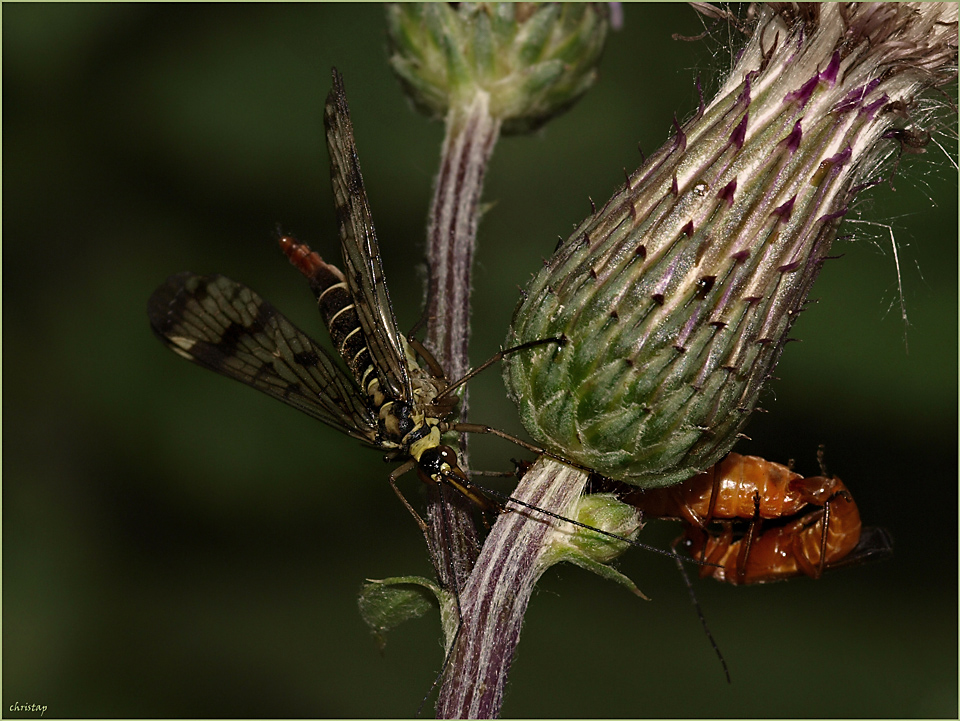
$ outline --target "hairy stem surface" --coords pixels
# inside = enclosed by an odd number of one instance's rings
[[[550,534],[562,532],[556,521],[540,514],[513,506],[514,512],[503,513],[485,542],[467,586],[461,594],[463,622],[437,706],[437,718],[496,718],[499,714],[507,677],[518,640],[525,611],[536,582],[550,563],[543,558],[550,547]],[[542,456],[523,477],[513,496],[532,505],[562,515],[568,515],[584,489],[588,476],[585,472]]]
[[[448,378],[454,380],[463,376],[469,368],[468,350],[472,261],[477,230],[479,202],[487,165],[500,130],[500,122],[489,115],[488,94],[479,91],[469,107],[453,107],[448,114],[446,132],[429,220],[427,250],[429,273],[426,344],[444,369]],[[479,543],[470,502],[460,494],[449,492],[441,494],[438,485],[428,489],[427,519],[430,530],[430,550],[441,584],[449,590],[463,588],[478,553]],[[465,444],[461,443],[460,462],[465,471],[468,466]],[[465,392],[461,399],[461,419],[466,420],[467,400]]]

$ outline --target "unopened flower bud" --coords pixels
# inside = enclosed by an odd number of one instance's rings
[[[619,583],[641,598],[646,598],[631,579],[608,564],[631,547],[624,539],[634,540],[642,528],[641,516],[634,507],[618,500],[615,495],[606,493],[585,495],[578,498],[574,508],[570,509],[570,517],[591,528],[565,523],[558,524],[545,542],[546,551],[538,559],[539,573],[560,562],[572,563],[604,578]],[[596,529],[619,537],[599,533]]]
[[[576,510],[572,517],[587,526],[633,540],[637,535],[642,525],[638,513],[633,506],[621,502],[612,494],[588,494],[580,497],[577,502]],[[601,563],[606,563],[616,558],[630,547],[626,542],[583,527],[574,527],[571,532],[564,535],[564,543]]]
[[[759,6],[758,24],[719,94],[637,170],[605,206],[581,223],[532,281],[518,309],[505,345],[564,336],[566,344],[544,345],[509,357],[504,379],[529,434],[552,452],[611,477],[646,488],[673,484],[718,461],[732,447],[776,363],[853,197],[889,149],[892,129],[910,127],[915,98],[926,88],[955,80],[957,52],[957,3],[777,3]]]
[[[478,92],[489,93],[489,114],[501,121],[504,133],[525,132],[534,129],[572,105],[595,81],[597,64],[605,43],[608,25],[606,4],[597,3],[391,3],[387,9],[391,65],[415,105],[427,115],[443,119],[451,108],[468,107]]]

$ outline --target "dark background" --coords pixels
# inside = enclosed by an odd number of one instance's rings
[[[400,327],[409,328],[419,315],[424,224],[443,128],[413,113],[386,65],[383,9],[378,5],[12,5],[3,11],[3,353],[3,715],[14,702],[47,704],[46,716],[412,716],[442,662],[435,616],[398,628],[381,656],[355,610],[362,579],[431,572],[419,532],[384,481],[388,470],[374,452],[260,394],[187,364],[162,348],[147,328],[146,298],[165,277],[177,271],[220,272],[253,286],[310,333],[321,333],[309,291],[272,243],[276,221],[330,257],[338,254],[320,115],[332,64],[343,72]],[[895,186],[870,189],[856,206],[861,218],[894,226],[910,325],[900,319],[896,271],[885,228],[850,224],[813,292],[820,300],[797,323],[783,361],[739,449],[816,472],[815,448],[825,443],[829,468],[852,488],[866,523],[887,526],[897,543],[893,560],[765,587],[734,588],[699,581],[696,591],[735,680],[727,686],[672,563],[648,554],[629,552],[620,565],[653,599],[649,604],[572,566],[551,569],[531,604],[503,710],[507,716],[957,716],[957,192],[955,172],[931,144],[927,156],[906,157]],[[685,118],[696,106],[695,76],[715,88],[714,68],[728,66],[728,55],[670,37],[703,29],[685,5],[627,6],[625,29],[610,38],[599,83],[573,110],[532,137],[502,139],[490,166],[476,265],[474,363],[497,351],[523,283],[596,200],[603,201],[639,163],[637,141],[650,153],[668,136],[674,112]],[[495,370],[472,383],[472,419],[521,432]],[[521,452],[494,439],[474,440],[473,466],[505,470]],[[678,529],[664,522],[648,525],[642,540],[666,547]],[[410,475],[400,485],[415,499],[419,483]]]

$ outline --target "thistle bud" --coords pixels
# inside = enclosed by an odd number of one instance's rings
[[[639,515],[633,506],[621,502],[612,494],[589,494],[578,498],[573,518],[586,526],[631,539],[635,538],[642,525]],[[573,527],[570,532],[563,534],[562,543],[598,562],[605,563],[613,560],[628,549],[629,545],[624,541],[604,535],[583,527]]]
[[[626,541],[592,530],[597,529],[634,541],[642,527],[641,517],[635,508],[618,500],[614,494],[603,493],[580,496],[571,510],[571,517],[585,526],[562,524],[554,529],[544,543],[545,551],[537,561],[539,573],[560,562],[571,563],[602,577],[619,583],[636,595],[647,599],[631,579],[608,564],[627,550],[630,546]]]
[[[611,477],[642,487],[669,486],[718,461],[733,445],[777,361],[852,199],[891,148],[898,130],[926,120],[911,117],[921,91],[956,79],[957,7],[955,3],[777,3],[758,6],[757,25],[720,92],[639,169],[603,208],[584,220],[530,284],[516,312],[506,346],[564,335],[567,344],[543,346],[511,356],[505,370],[506,384],[529,434],[553,452]]]
[[[417,108],[431,117],[444,118],[452,107],[468,107],[478,92],[489,93],[489,112],[502,122],[503,133],[524,132],[535,129],[573,104],[596,80],[596,67],[605,43],[608,25],[606,5],[599,3],[393,3],[387,6],[388,33],[391,49],[390,64]]]

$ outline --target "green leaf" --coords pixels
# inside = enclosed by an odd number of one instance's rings
[[[436,584],[423,577],[411,576],[404,576],[378,580],[368,580],[363,586],[359,595],[358,604],[361,615],[375,636],[380,650],[383,651],[386,643],[385,633],[406,621],[420,617],[443,602],[443,593]]]

